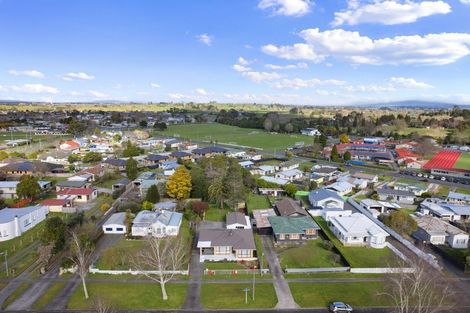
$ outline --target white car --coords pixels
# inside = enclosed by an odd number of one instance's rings
[[[445,177],[441,177],[441,181],[446,181],[446,178]]]
[[[351,306],[350,305],[343,302],[331,302],[329,306],[329,311],[332,312],[353,312],[353,310]]]

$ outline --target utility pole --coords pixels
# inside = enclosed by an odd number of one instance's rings
[[[246,288],[242,290],[245,292],[245,304],[249,303],[248,302],[248,298],[247,295],[250,290],[249,288]]]
[[[0,254],[0,255],[4,255],[5,261],[5,266],[6,276],[9,276],[8,261],[7,257],[8,253],[7,249],[6,251],[5,251],[1,253]]]

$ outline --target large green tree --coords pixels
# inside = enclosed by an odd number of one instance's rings
[[[146,195],[145,200],[146,201],[153,203],[156,203],[160,201],[160,196],[157,185],[151,185],[148,190]]]
[[[225,195],[224,182],[222,177],[219,178],[215,179],[214,179],[210,185],[208,189],[208,191],[209,199],[215,202],[217,206],[222,209],[224,206]]]
[[[338,162],[339,160],[339,155],[336,145],[334,145],[331,152],[331,160],[335,162]]]
[[[194,198],[199,198],[203,200],[207,200],[209,198],[208,193],[209,182],[205,175],[204,171],[200,166],[196,165],[191,168],[191,169],[190,173],[193,186],[191,193],[191,197]]]
[[[388,215],[382,218],[383,223],[399,233],[402,234],[410,235],[417,230],[417,222],[409,215],[402,211],[398,210],[392,212]]]
[[[91,163],[98,162],[102,161],[102,157],[100,153],[94,152],[88,152],[83,158],[83,162],[86,163]]]
[[[226,201],[232,208],[237,209],[239,203],[245,200],[246,196],[245,185],[244,187],[243,180],[242,170],[241,166],[236,163],[232,163],[229,167],[223,181],[224,186],[224,190]]]
[[[46,220],[43,233],[41,237],[41,241],[46,245],[52,243],[54,246],[53,251],[56,253],[60,251],[64,248],[66,239],[66,225],[62,219],[58,216],[54,216],[47,219]]]
[[[137,178],[138,174],[138,164],[136,160],[134,160],[131,156],[126,162],[125,169],[127,177],[131,180],[133,180]]]
[[[17,195],[20,199],[33,198],[37,197],[41,192],[41,189],[39,184],[37,178],[34,177],[30,175],[23,175],[20,180],[18,184],[16,189]]]
[[[123,157],[134,157],[139,155],[143,153],[143,150],[135,145],[134,145],[129,141],[127,141],[126,146],[123,152]]]

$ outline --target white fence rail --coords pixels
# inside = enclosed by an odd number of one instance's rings
[[[204,275],[234,275],[232,276],[241,275],[253,275],[253,273],[257,274],[258,275],[267,274],[270,272],[269,269],[255,269],[257,270],[251,269],[217,269],[213,270],[209,269],[205,269],[204,271]]]
[[[350,271],[352,273],[366,273],[371,274],[378,273],[376,274],[389,273],[412,273],[416,270],[413,268],[351,268]]]
[[[139,271],[130,269],[128,270],[102,270],[95,268],[90,267],[89,272],[89,273],[94,274],[100,274],[117,275],[121,275],[128,274],[133,275],[154,274],[156,275],[160,273],[159,271]],[[189,271],[187,270],[179,270],[177,271],[164,271],[166,275],[167,274],[185,275],[189,275]]]
[[[347,272],[351,269],[348,267],[334,267],[332,268],[286,268],[285,271],[287,273],[313,273],[332,272]]]

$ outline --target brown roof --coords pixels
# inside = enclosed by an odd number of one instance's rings
[[[305,209],[301,208],[299,204],[293,200],[289,198],[285,198],[282,200],[277,202],[276,204],[276,208],[279,214],[279,215],[284,216],[298,216],[296,215],[308,216],[308,214],[305,210]]]
[[[228,225],[237,224],[241,224],[247,226],[247,224],[246,219],[244,214],[240,212],[229,212],[226,217],[226,224]]]
[[[256,250],[253,233],[251,229],[236,229],[232,230],[226,229],[202,229],[200,232],[198,241],[201,242],[205,241],[210,243],[210,247],[221,246],[230,246],[234,249],[249,249]]]

